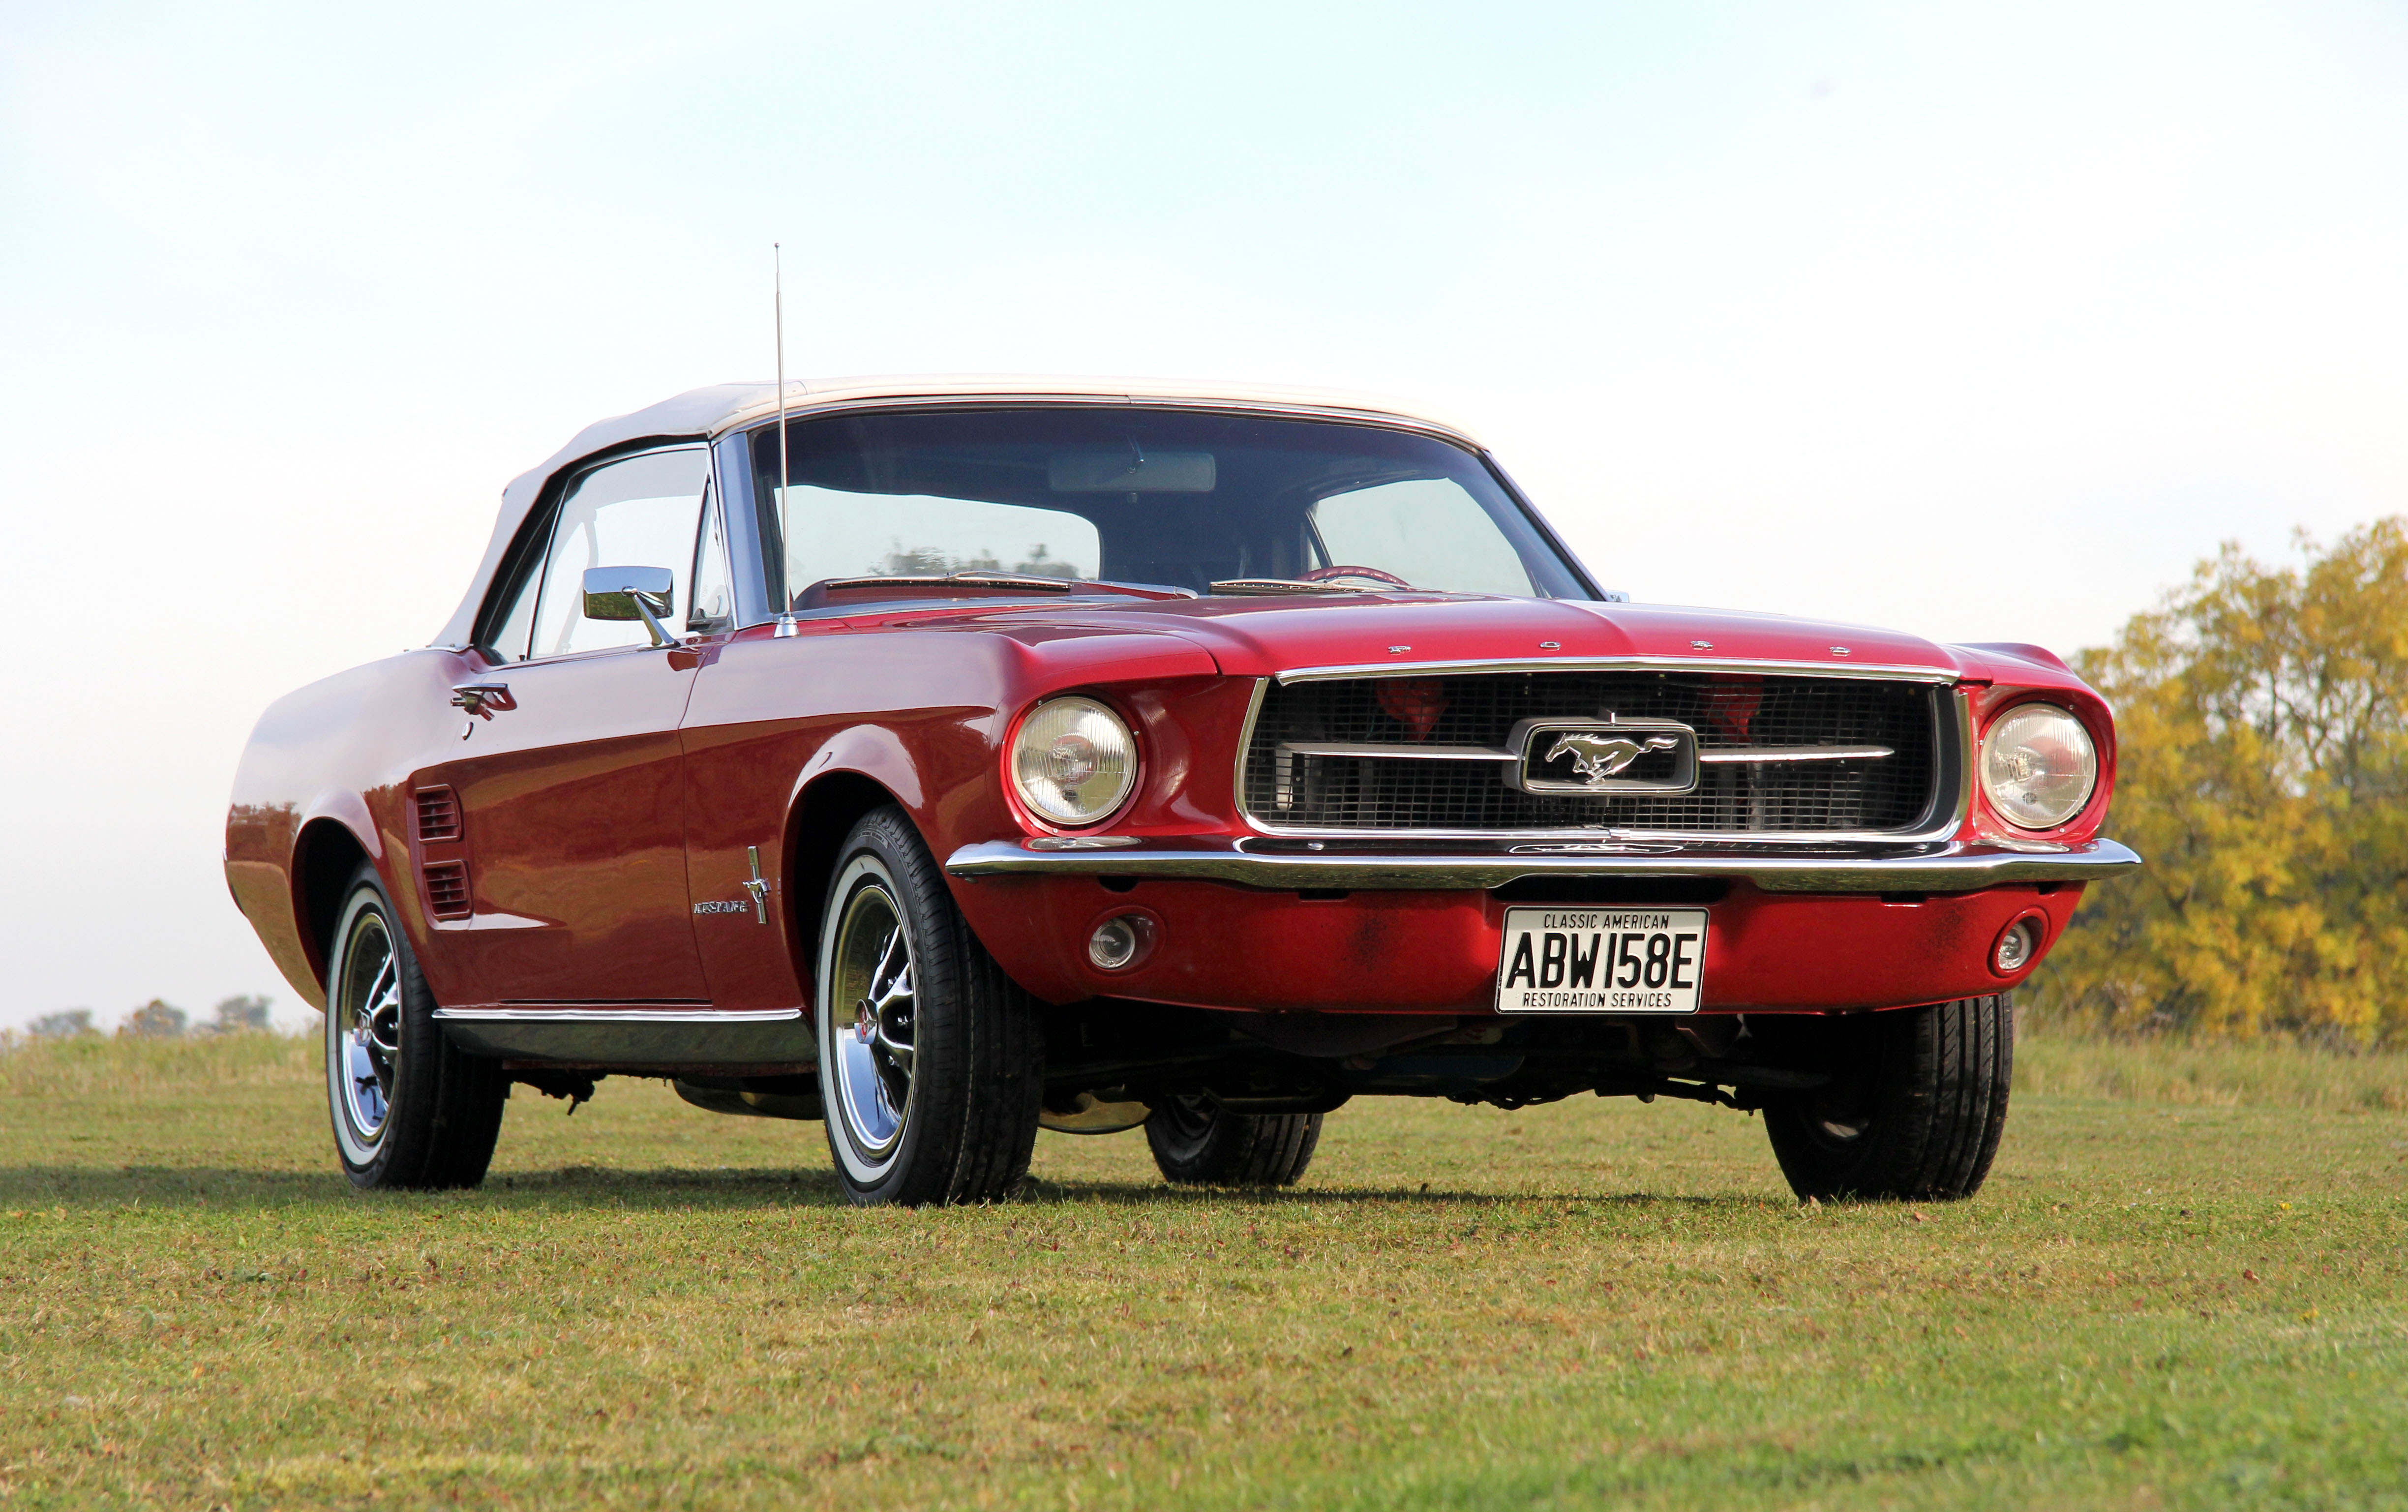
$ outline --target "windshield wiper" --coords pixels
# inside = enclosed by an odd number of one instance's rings
[[[992,570],[967,570],[947,574],[875,574],[824,580],[813,585],[831,592],[862,588],[891,586],[953,586],[1020,588],[1049,592],[1069,592],[1074,580],[1040,575]]]
[[[1268,578],[1253,578],[1217,581],[1208,584],[1212,595],[1251,596],[1310,594],[1360,594],[1368,591],[1362,586],[1331,582]],[[1394,591],[1383,585],[1379,591]]]

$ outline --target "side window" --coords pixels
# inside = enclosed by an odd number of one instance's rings
[[[557,511],[534,616],[530,656],[549,656],[652,642],[642,623],[589,620],[583,616],[582,574],[587,569],[605,566],[666,568],[672,571],[676,583],[667,626],[682,623],[691,613],[697,526],[709,466],[707,450],[694,446],[642,454],[596,467],[573,480]]]
[[[734,627],[734,593],[730,561],[719,516],[708,490],[702,503],[701,525],[694,560],[692,605],[683,626],[689,632],[707,634],[724,632]]]

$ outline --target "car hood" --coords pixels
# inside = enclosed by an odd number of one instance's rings
[[[1699,608],[1504,598],[1354,595],[1323,598],[1212,598],[1114,604],[1090,602],[1007,616],[1023,634],[1039,623],[1062,628],[1174,634],[1209,651],[1224,674],[1258,677],[1312,668],[1392,668],[1471,662],[1663,658],[1717,663],[1754,661],[1839,667],[1888,667],[1988,681],[1988,657],[1892,631],[1773,615]]]

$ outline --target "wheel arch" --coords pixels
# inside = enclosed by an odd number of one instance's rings
[[[816,958],[826,890],[845,838],[861,818],[880,808],[896,804],[910,814],[910,806],[882,781],[856,769],[827,770],[808,780],[791,806],[786,827],[784,889],[793,923],[790,932],[797,978],[804,985],[816,1013]]]
[[[305,823],[295,838],[292,869],[294,913],[301,944],[316,979],[322,1011],[328,979],[329,943],[338,922],[349,882],[363,862],[373,862],[376,856],[369,843],[340,815],[322,814]]]

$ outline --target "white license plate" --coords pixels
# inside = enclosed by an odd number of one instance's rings
[[[1497,1010],[1505,1014],[1557,1013],[1691,1014],[1699,1010],[1708,920],[1708,911],[1681,909],[1604,909],[1517,907],[1507,910],[1497,990]]]

